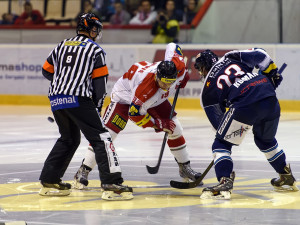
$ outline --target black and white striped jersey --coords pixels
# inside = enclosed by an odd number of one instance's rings
[[[47,79],[51,80],[48,96],[63,95],[69,95],[85,97],[92,97],[93,93],[93,89],[92,80],[108,76],[108,71],[105,60],[105,52],[99,45],[83,35],[78,35],[75,37],[67,39],[58,44],[56,48],[52,50],[43,67],[43,74]]]

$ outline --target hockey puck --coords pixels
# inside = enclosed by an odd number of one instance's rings
[[[54,123],[54,119],[51,117],[49,117],[47,118],[49,122]]]

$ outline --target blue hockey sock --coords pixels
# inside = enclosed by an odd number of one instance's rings
[[[223,177],[230,177],[230,175],[233,169],[233,164],[231,156],[231,150],[232,144],[228,143],[218,139],[215,139],[214,143],[212,147],[213,148],[212,153],[213,151],[214,162],[215,170],[218,181]]]
[[[262,152],[266,155],[265,156],[270,164],[275,170],[278,173],[283,174],[285,173],[284,168],[286,165],[286,157],[284,151],[278,147],[278,144],[275,138],[272,142],[264,142],[256,140],[256,143],[260,150]]]

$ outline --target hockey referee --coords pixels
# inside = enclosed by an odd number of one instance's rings
[[[113,145],[110,134],[103,124],[100,114],[104,98],[106,94],[106,85],[108,74],[108,69],[105,62],[105,53],[101,47],[95,42],[102,30],[102,25],[99,19],[92,13],[79,15],[77,29],[77,35],[72,38],[64,40],[53,49],[43,66],[43,74],[45,78],[51,81],[48,96],[50,100],[51,108],[61,136],[56,142],[45,162],[40,177],[42,187],[39,194],[43,196],[53,195],[58,196],[70,195],[71,184],[62,182],[62,178],[72,158],[80,143],[81,131],[94,149],[100,175],[101,187],[103,188],[102,199],[109,200],[115,200],[132,199],[132,188],[127,186],[122,185],[123,181],[119,160]]]

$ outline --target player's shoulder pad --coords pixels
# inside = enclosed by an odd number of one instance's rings
[[[241,56],[240,55],[240,51],[236,50],[232,50],[234,51],[227,52],[224,56],[224,57],[232,60],[236,60],[240,61]]]

